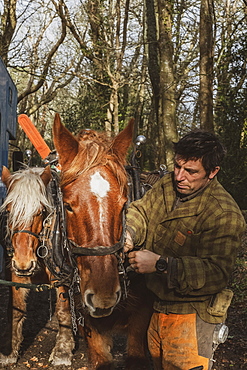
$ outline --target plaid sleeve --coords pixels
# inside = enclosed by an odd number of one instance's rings
[[[157,225],[152,222],[150,222],[154,214],[158,215],[161,210],[163,202],[163,197],[162,182],[158,181],[153,187],[153,188],[146,193],[142,198],[136,201],[132,202],[127,210],[126,219],[127,228],[131,235],[135,245],[139,246],[143,244],[146,240],[147,236],[147,232],[151,233],[149,232]]]
[[[173,283],[176,287],[176,291],[184,295],[198,296],[216,293],[226,287],[231,273],[234,267],[238,248],[240,246],[242,236],[245,230],[246,225],[244,220],[238,212],[225,212],[219,216],[210,220],[208,225],[213,224],[208,228],[203,230],[199,242],[197,256],[185,256],[177,259],[177,274],[172,278]]]
[[[148,206],[149,201],[150,203],[148,192],[144,197],[139,200],[132,202],[129,207],[126,214],[126,219],[127,229],[130,233],[133,240],[134,244],[138,246],[142,245],[145,241],[147,232],[148,218],[149,218],[148,213],[146,210],[150,209],[150,206]]]

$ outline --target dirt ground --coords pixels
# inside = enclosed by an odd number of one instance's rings
[[[54,298],[47,292],[38,293],[30,292],[28,307],[28,313],[23,332],[24,337],[19,360],[17,364],[1,367],[7,370],[13,369],[24,370],[52,369],[61,370],[88,370],[88,365],[85,353],[85,344],[82,338],[77,338],[77,343],[72,362],[72,366],[62,367],[64,366],[54,367],[49,364],[49,356],[55,343],[55,338],[57,331],[57,323],[55,317],[52,313],[51,308],[53,305]],[[219,346],[214,356],[215,362],[212,370],[242,370],[247,369],[247,296],[246,292],[242,291],[243,299],[235,299],[232,304],[228,312],[227,324],[229,328],[229,336],[225,343]],[[1,346],[4,342],[4,330],[6,326],[6,320],[7,287],[0,285],[0,351]],[[247,236],[244,245],[242,249],[240,257],[243,263],[240,272],[237,268],[234,273],[235,285],[237,290],[241,284],[241,279],[247,280]],[[123,364],[125,348],[123,337],[115,337],[115,346],[113,352],[117,370],[124,370]]]
[[[49,356],[55,342],[55,338],[57,331],[57,324],[54,314],[50,321],[49,312],[49,301],[47,295],[49,293],[31,293],[32,297],[29,309],[29,314],[24,325],[24,339],[19,360],[17,365],[11,365],[3,367],[5,369],[31,370],[42,369],[58,369],[49,364]],[[247,306],[244,304],[236,304],[230,308],[227,322],[229,329],[229,335],[227,341],[219,346],[215,355],[215,362],[213,370],[234,370],[247,369]],[[72,366],[65,367],[59,366],[59,370],[88,370],[85,354],[85,345],[82,338],[77,338],[77,346],[73,358]],[[114,356],[117,370],[124,369],[123,361],[124,357],[124,337],[115,339],[117,345],[114,349]],[[2,309],[1,311],[0,321],[1,335],[5,326],[6,319]],[[4,343],[4,337],[0,336],[0,343]],[[1,294],[1,305],[2,307],[4,298]]]

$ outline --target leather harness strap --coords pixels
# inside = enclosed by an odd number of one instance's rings
[[[22,233],[26,233],[31,235],[37,238],[38,239],[40,239],[40,236],[37,234],[29,230],[28,230],[22,229],[24,230],[17,230],[13,231],[13,234]]]
[[[71,249],[71,253],[74,255],[81,256],[104,256],[106,255],[113,254],[119,251],[123,246],[122,242],[120,241],[112,246],[108,247],[104,246],[98,246],[90,248],[86,247],[78,246],[73,240],[69,239],[68,238],[69,243],[75,247]]]

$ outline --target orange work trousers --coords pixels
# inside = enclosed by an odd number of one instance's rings
[[[167,314],[155,312],[153,313],[148,331],[148,341],[149,349],[153,362],[154,370],[189,370],[195,367],[203,366],[203,370],[209,370],[209,358],[203,357],[198,354],[198,350],[196,324],[196,314]]]

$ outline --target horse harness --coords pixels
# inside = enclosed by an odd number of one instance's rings
[[[156,171],[147,175],[143,172],[141,180],[138,168],[134,166],[127,166],[126,170],[128,178],[128,186],[129,192],[128,197],[128,201],[123,208],[122,215],[122,233],[119,242],[118,242],[111,246],[96,246],[92,248],[84,247],[80,246],[71,239],[66,239],[70,247],[69,250],[73,256],[102,256],[114,254],[117,259],[118,263],[118,268],[123,299],[126,299],[128,294],[128,287],[130,282],[128,273],[129,267],[128,265],[127,268],[124,260],[124,245],[126,237],[126,213],[127,205],[134,200],[138,199],[143,196],[146,191],[153,186],[156,181],[164,175],[165,171],[164,167],[161,167],[161,171]]]
[[[80,312],[76,312],[74,296],[80,292],[79,283],[80,279],[77,267],[76,260],[76,256],[103,256],[112,254],[116,256],[118,263],[118,268],[122,293],[124,300],[127,296],[127,289],[129,282],[123,260],[123,251],[125,239],[125,216],[126,206],[122,212],[122,234],[120,240],[112,246],[95,246],[94,248],[82,247],[77,244],[72,240],[67,238],[66,225],[66,216],[64,207],[62,194],[59,183],[59,175],[56,170],[52,170],[52,178],[49,184],[53,201],[54,207],[53,211],[44,217],[43,227],[39,235],[27,229],[13,231],[13,234],[18,233],[27,233],[38,239],[40,244],[37,249],[37,255],[43,262],[53,277],[52,284],[54,287],[65,286],[68,288],[68,294],[70,301],[73,329],[76,334],[77,328],[76,322],[84,323],[84,319]],[[10,235],[7,234],[7,230],[8,210],[1,215],[0,234],[0,242],[5,248],[6,252],[9,257],[13,257],[14,249],[12,245]],[[68,298],[65,293],[60,299],[64,299]],[[82,309],[84,309],[83,303],[81,302]]]
[[[76,256],[102,256],[114,254],[118,261],[118,266],[123,295],[126,299],[127,295],[128,278],[124,264],[123,257],[123,252],[126,233],[126,221],[125,216],[127,204],[124,207],[122,213],[122,234],[120,240],[112,246],[95,246],[94,248],[82,247],[77,244],[72,240],[67,238],[66,227],[66,219],[61,190],[59,184],[59,176],[56,170],[52,170],[52,179],[50,183],[52,197],[54,205],[53,211],[44,218],[43,225],[43,229],[39,235],[29,230],[14,230],[12,234],[19,233],[27,233],[37,238],[40,242],[37,252],[38,257],[42,258],[44,263],[55,279],[54,286],[64,285],[70,287],[76,267]],[[142,173],[140,178],[138,167],[132,166],[127,166],[126,170],[128,177],[128,187],[129,191],[128,198],[128,203],[141,197],[164,174],[162,167],[160,172],[146,173]],[[7,226],[8,210],[2,213],[0,221],[0,242],[5,248],[8,256],[12,258],[14,251],[10,238],[7,234]]]
[[[1,213],[0,224],[0,242],[1,244],[5,249],[8,257],[13,257],[14,251],[14,249],[12,245],[10,237],[7,232],[7,227],[8,217],[9,211],[5,210],[5,211]],[[26,229],[21,229],[23,230],[14,230],[12,233],[12,235],[19,233],[26,233],[38,239],[41,237],[36,233],[35,233],[30,230]]]
[[[124,299],[127,298],[127,289],[129,282],[125,267],[124,266],[123,255],[124,245],[126,234],[126,220],[125,216],[126,210],[126,206],[124,206],[122,213],[122,233],[119,241],[112,246],[96,246],[92,248],[80,246],[71,239],[67,239],[68,243],[70,246],[70,250],[73,256],[104,256],[113,254],[117,258],[118,264],[118,268],[122,293]]]
[[[126,207],[123,208],[122,215],[122,234],[120,240],[112,246],[96,246],[92,248],[84,247],[80,246],[72,240],[67,237],[66,226],[66,218],[61,189],[59,185],[58,174],[53,172],[53,177],[51,183],[52,195],[55,205],[54,211],[44,220],[44,227],[40,235],[41,243],[37,251],[39,256],[44,259],[45,264],[49,270],[56,279],[55,286],[64,285],[69,287],[68,294],[70,301],[71,317],[73,330],[76,335],[77,329],[77,321],[80,325],[84,326],[85,307],[80,297],[79,308],[75,303],[74,297],[80,293],[80,287],[79,283],[80,279],[76,262],[76,257],[81,256],[103,256],[113,254],[117,258],[120,281],[123,299],[127,299],[127,290],[129,281],[122,256],[124,247],[126,228],[125,215],[126,211]],[[64,259],[64,252],[66,250],[67,260]],[[63,295],[62,299],[68,297]],[[86,331],[88,329],[84,327]]]
[[[103,256],[112,254],[116,256],[118,263],[118,268],[123,299],[127,299],[128,287],[130,282],[129,277],[128,270],[131,266],[126,266],[124,259],[124,245],[126,234],[126,205],[132,201],[141,198],[147,190],[152,187],[157,180],[164,175],[165,171],[161,167],[161,171],[146,174],[142,173],[140,178],[139,169],[134,166],[127,166],[126,170],[128,177],[128,187],[129,191],[127,203],[124,207],[122,213],[122,232],[120,241],[111,246],[96,246],[92,248],[84,247],[80,246],[67,237],[66,226],[66,219],[62,194],[59,184],[59,176],[56,170],[52,170],[52,179],[49,185],[50,186],[54,205],[54,210],[46,216],[43,222],[43,229],[39,235],[29,230],[17,230],[12,233],[27,233],[40,240],[40,244],[37,250],[37,256],[43,260],[45,265],[54,277],[52,282],[54,287],[65,286],[69,288],[68,292],[70,300],[73,330],[76,334],[77,328],[76,321],[84,323],[84,319],[79,312],[79,319],[76,314],[74,295],[80,292],[79,283],[80,279],[77,267],[76,260],[76,256]],[[0,242],[5,247],[8,256],[12,257],[14,251],[11,242],[10,237],[6,237],[6,229],[8,213],[6,210],[2,215],[0,227]],[[82,308],[84,309],[83,303]]]
[[[66,235],[66,223],[61,191],[59,185],[59,179],[56,171],[52,169],[52,179],[49,185],[51,188],[52,197],[54,205],[53,211],[44,217],[43,227],[39,235],[27,229],[17,230],[12,230],[12,235],[19,233],[26,233],[38,239],[40,244],[37,249],[37,255],[44,263],[53,276],[53,286],[57,287],[63,285],[70,287],[75,267],[76,269],[76,262],[69,252],[69,247]],[[14,253],[14,249],[12,245],[10,236],[7,232],[8,212],[6,209],[1,215],[0,222],[0,243],[5,249],[8,257],[12,258]]]
[[[43,228],[39,236],[40,241],[40,245],[37,250],[37,255],[44,260],[45,265],[54,277],[53,283],[55,287],[62,286],[70,287],[76,267],[76,262],[70,252],[66,232],[66,220],[61,190],[59,184],[59,176],[56,170],[52,170],[52,179],[49,185],[50,187],[54,205],[54,209],[45,219],[43,223]]]

